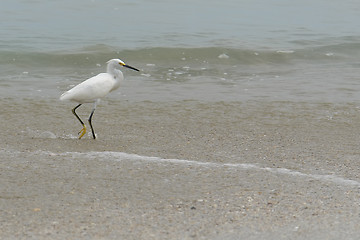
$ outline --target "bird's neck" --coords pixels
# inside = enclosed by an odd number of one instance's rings
[[[114,65],[114,64],[109,63],[107,66],[107,73],[112,74],[110,75],[115,75],[115,71],[116,69]]]
[[[111,90],[112,91],[116,89],[120,86],[120,83],[123,79],[123,75],[121,71],[115,68],[111,69],[107,71],[113,78],[114,82],[114,84]]]
[[[123,77],[123,75],[121,71],[115,68],[115,66],[111,64],[110,63],[107,67],[107,73],[108,73],[114,77],[114,79],[117,79],[115,80],[120,81]]]

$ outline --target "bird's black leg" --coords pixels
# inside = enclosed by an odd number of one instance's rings
[[[84,124],[83,122],[78,115],[76,114],[75,110],[83,104],[80,104],[78,105],[74,108],[73,107],[72,112],[80,122],[83,126]]]
[[[72,112],[80,122],[83,126],[83,129],[79,131],[81,132],[77,133],[80,134],[79,139],[81,139],[86,132],[86,127],[82,120],[80,118],[76,113],[75,110],[83,104],[81,104],[77,105],[74,109],[73,107]]]
[[[96,139],[96,137],[92,124],[91,120],[92,122],[92,117],[94,113],[95,109],[95,107],[94,107],[90,115],[88,120],[92,131],[93,139]]]

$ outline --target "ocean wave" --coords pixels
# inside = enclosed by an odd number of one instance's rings
[[[46,52],[16,51],[0,51],[0,65],[11,65],[51,67],[69,67],[76,66],[91,67],[104,64],[108,60],[114,58],[120,58],[128,62],[146,64],[157,64],[159,63],[167,65],[167,63],[185,62],[195,64],[200,64],[207,63],[212,64],[233,65],[242,64],[246,65],[269,64],[290,64],[299,61],[314,62],[335,61],[358,58],[360,54],[360,43],[341,43],[332,45],[314,47],[310,47],[299,49],[258,49],[236,48],[213,47],[195,48],[149,48],[122,50],[106,45],[92,45],[79,49],[62,51]]]

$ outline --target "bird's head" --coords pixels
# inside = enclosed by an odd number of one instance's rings
[[[112,59],[108,61],[107,64],[110,65],[110,64],[113,65],[119,64],[120,65],[127,68],[137,71],[140,71],[137,68],[130,66],[124,63],[122,60],[118,59]]]

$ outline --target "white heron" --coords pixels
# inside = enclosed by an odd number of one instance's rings
[[[101,73],[82,82],[71,89],[65,92],[60,96],[60,100],[68,100],[73,101],[79,103],[76,107],[72,109],[72,112],[80,122],[83,127],[78,134],[80,139],[85,135],[86,131],[86,127],[84,123],[76,113],[75,110],[80,107],[84,103],[94,103],[93,108],[88,120],[92,133],[94,140],[96,137],[91,121],[98,102],[110,92],[115,90],[120,87],[120,83],[124,78],[123,73],[119,69],[115,68],[120,65],[121,66],[129,68],[136,71],[140,71],[135,68],[125,64],[122,60],[118,59],[112,59],[107,62],[107,69],[106,73]]]

